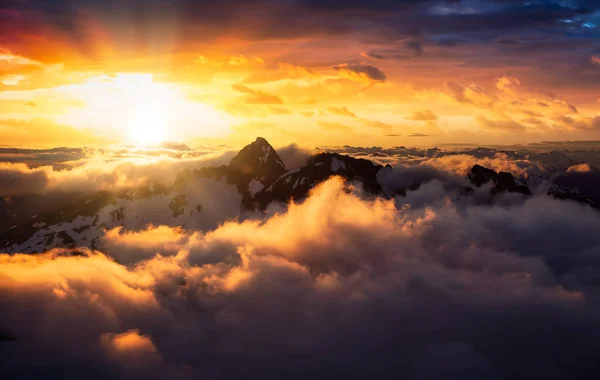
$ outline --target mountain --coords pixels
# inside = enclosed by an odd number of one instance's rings
[[[2,197],[0,197],[0,231],[10,228],[22,222],[24,218],[11,208],[7,204],[6,200]]]
[[[11,227],[0,232],[0,251],[33,253],[40,252],[56,247],[69,247],[86,246],[96,249],[102,249],[106,230],[121,226],[123,231],[145,229],[149,225],[164,225],[202,231],[213,229],[226,220],[256,216],[274,202],[300,201],[308,196],[312,188],[334,175],[340,176],[350,183],[360,185],[366,193],[386,198],[402,196],[436,177],[428,175],[416,180],[403,176],[391,186],[390,176],[405,175],[388,165],[384,167],[369,160],[335,153],[321,153],[311,156],[300,169],[289,171],[275,149],[264,139],[260,137],[245,147],[226,165],[215,167],[204,167],[180,172],[173,183],[168,186],[156,182],[119,192],[97,192],[86,197],[85,201],[76,201],[68,206],[25,219],[11,212],[4,202],[0,202],[0,209]],[[493,195],[506,192],[531,195],[529,188],[519,183],[510,173],[500,172],[475,164],[468,173],[467,180],[477,188],[490,182],[493,186],[489,192]],[[450,189],[461,196],[470,196],[474,190],[466,184],[459,184]],[[557,198],[589,202],[565,191],[551,194]]]
[[[517,183],[511,173],[505,172],[500,172],[498,173],[491,169],[486,168],[479,165],[474,165],[467,174],[468,179],[474,184],[479,187],[486,183],[492,182],[494,185],[490,191],[494,194],[502,192],[519,193],[527,195],[531,195],[532,193],[526,185],[517,184]]]
[[[588,204],[594,208],[600,209],[600,172],[574,172],[562,173],[554,177],[548,189],[548,194],[560,200],[571,200],[581,203]]]
[[[321,153],[311,157],[303,168],[288,172],[276,179],[273,183],[254,195],[253,200],[263,209],[270,203],[274,201],[286,202],[292,199],[301,199],[306,197],[311,189],[317,184],[326,180],[333,175],[338,175],[348,180],[360,183],[367,192],[374,194],[382,194],[382,186],[377,180],[377,173],[383,166],[375,164],[368,160],[350,157],[334,153]]]

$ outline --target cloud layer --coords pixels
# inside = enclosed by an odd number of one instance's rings
[[[420,188],[394,200],[365,200],[358,188],[349,193],[339,177],[321,184],[305,202],[271,210],[265,220],[232,221],[204,234],[159,227],[123,234],[116,230],[106,236],[113,243],[104,252],[57,250],[41,255],[0,255],[0,327],[13,333],[17,341],[3,343],[3,374],[55,378],[85,375],[89,378],[240,378],[372,377],[385,378],[527,378],[535,374],[551,378],[584,378],[595,364],[595,353],[599,348],[598,262],[600,215],[589,208],[540,196],[502,206],[481,206],[453,197],[446,187],[453,177],[407,171],[402,177],[429,178]],[[113,261],[128,256],[136,255],[135,264],[123,265]]]

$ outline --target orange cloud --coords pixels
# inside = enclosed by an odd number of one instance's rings
[[[244,103],[253,105],[260,104],[282,104],[283,102],[280,97],[258,90],[254,90],[249,87],[238,83],[233,85],[233,89],[247,95],[242,98]]]
[[[428,110],[425,110],[421,111],[416,111],[407,119],[418,121],[434,121],[438,119],[437,115],[435,115],[432,111]]]
[[[340,116],[344,116],[356,118],[357,117],[354,113],[350,111],[345,107],[330,107],[326,109],[332,114]]]

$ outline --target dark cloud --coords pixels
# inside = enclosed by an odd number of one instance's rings
[[[48,178],[46,172],[39,170],[30,170],[26,165],[20,164],[0,164],[0,196],[7,196],[32,193],[37,193],[45,191],[48,184]]]
[[[410,40],[405,42],[405,46],[412,51],[415,56],[420,56],[424,54],[424,49],[421,43],[417,41],[413,40]]]
[[[386,60],[390,59],[397,60],[406,60],[411,58],[407,54],[398,53],[394,50],[390,49],[385,50],[377,51],[372,51],[365,53],[361,53],[361,57],[362,56],[366,58],[370,58],[380,60]]]
[[[367,63],[340,63],[331,67],[335,70],[344,73],[349,73],[350,77],[364,80],[377,81],[385,81],[387,78],[384,72],[378,68],[374,66]]]
[[[163,31],[166,37],[176,27],[176,38],[188,39],[192,32],[202,32],[205,38],[214,38],[240,30],[245,38],[260,39],[299,37],[326,33],[332,35],[356,32],[375,35],[392,41],[420,34],[438,35],[463,33],[480,39],[499,38],[509,32],[526,31],[543,28],[551,33],[571,31],[575,28],[581,29],[600,6],[595,2],[581,2],[561,3],[549,1],[532,2],[514,1],[482,1],[465,6],[457,1],[434,0],[418,1],[324,1],[304,0],[289,2],[270,0],[252,0],[241,3],[229,0],[217,3],[205,1],[177,0],[172,2],[132,0],[124,3],[115,0],[100,2],[89,0],[78,1],[64,0],[55,1],[28,0],[3,2],[2,7],[6,15],[21,13],[19,20],[7,17],[1,31],[7,43],[13,37],[24,37],[26,25],[42,32],[44,26],[51,26],[65,35],[90,55],[96,54],[90,47],[93,33],[81,28],[80,17],[84,14],[93,19],[107,31],[117,45],[130,46],[132,41],[156,38],[156,31]],[[164,49],[168,49],[168,38],[154,42]],[[420,44],[410,43],[409,47],[417,53],[421,51]]]
[[[451,47],[457,47],[463,44],[465,42],[459,38],[455,38],[450,37],[446,38],[442,38],[437,41],[438,46]]]
[[[47,165],[51,165],[57,168],[61,167],[61,164],[72,161],[80,160],[88,156],[91,151],[85,148],[73,148],[63,147],[47,149],[31,149],[0,147],[0,162],[19,163],[25,163],[30,167],[34,167]]]

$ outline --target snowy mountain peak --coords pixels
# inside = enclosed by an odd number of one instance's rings
[[[287,172],[285,165],[280,157],[272,146],[264,138],[258,137],[254,142],[246,146],[231,160],[227,170],[227,183],[234,184],[237,188],[240,194],[243,194],[243,203],[245,207],[252,208],[252,197],[261,190],[275,182],[282,175]]]

